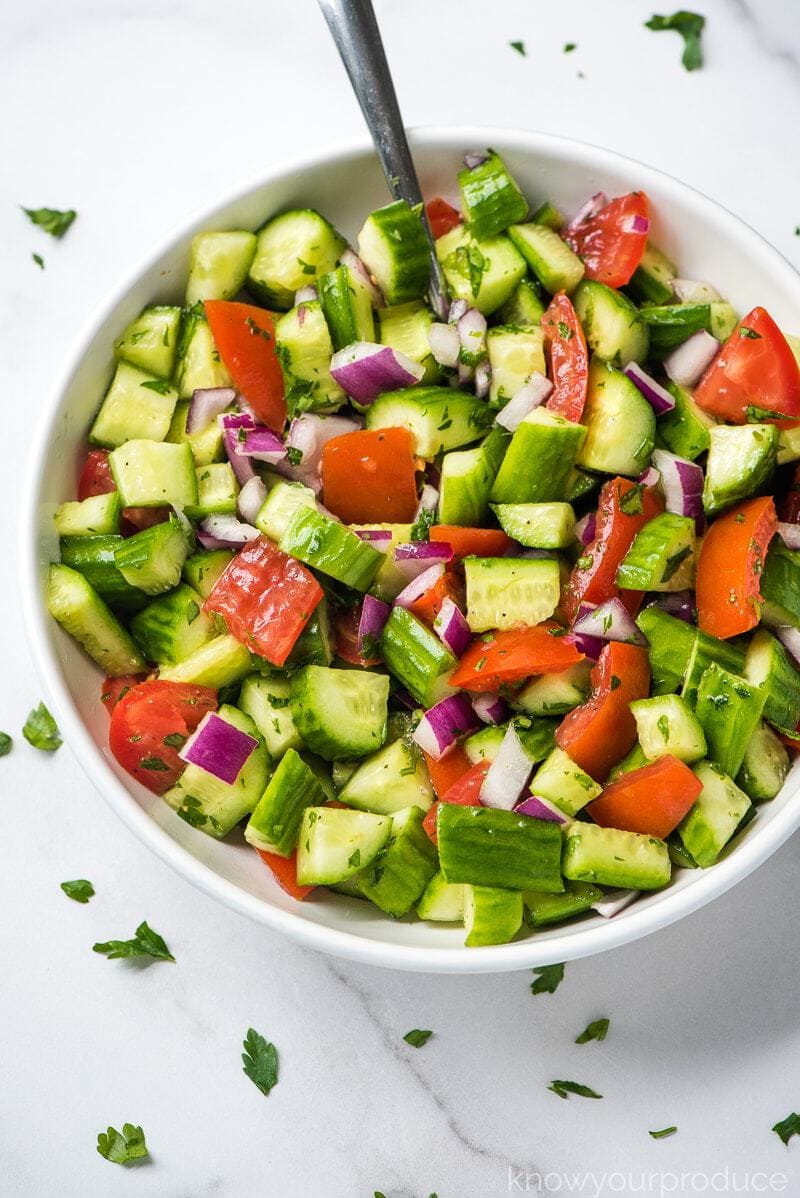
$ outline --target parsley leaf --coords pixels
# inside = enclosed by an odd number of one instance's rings
[[[435,519],[435,511],[423,508],[411,528],[410,535],[410,541],[415,542],[428,541],[430,536],[430,531]]]
[[[111,1162],[124,1165],[149,1156],[149,1152],[146,1145],[143,1129],[139,1126],[125,1123],[121,1132],[109,1125],[107,1132],[98,1134],[97,1143],[97,1150],[100,1155]]]
[[[526,56],[526,52],[525,43],[521,40],[509,42],[509,46],[522,56]]]
[[[43,751],[52,752],[56,751],[63,742],[56,723],[46,706],[41,702],[29,714],[22,731],[25,738],[32,746]]]
[[[263,1094],[267,1095],[278,1082],[278,1060],[276,1047],[251,1027],[243,1043],[245,1051],[242,1055],[243,1071]]]
[[[563,979],[565,967],[564,963],[535,968],[533,972],[538,976],[531,984],[531,993],[535,995],[542,993],[554,993]]]
[[[62,882],[60,886],[63,892],[70,898],[80,903],[88,903],[89,899],[95,895],[95,891],[91,882],[85,879],[78,879]]]
[[[638,515],[643,513],[643,484],[640,483],[635,485],[625,492],[619,499],[619,509],[628,515]]]
[[[294,467],[298,466],[301,464],[303,457],[303,451],[297,447],[288,446],[286,449],[286,456],[289,464]]]
[[[13,743],[12,737],[8,734],[4,732],[0,732],[0,757],[7,755],[11,750]]]
[[[796,1112],[792,1112],[783,1120],[775,1124],[772,1129],[779,1137],[786,1146],[793,1135],[800,1135],[800,1116]]]
[[[32,223],[42,228],[47,233],[56,238],[62,238],[70,226],[76,218],[77,214],[75,210],[60,210],[47,208],[29,209],[23,206],[22,210],[24,211]]]
[[[45,265],[43,257],[37,253],[32,253],[32,259],[34,263],[38,265],[40,269],[45,270]]]
[[[575,1040],[575,1044],[583,1044],[593,1040],[602,1041],[606,1038],[610,1022],[608,1018],[601,1018],[590,1022],[585,1029]]]
[[[404,1041],[415,1048],[420,1048],[426,1043],[433,1033],[431,1030],[416,1029],[412,1029],[403,1036]]]
[[[133,957],[145,956],[160,960],[175,960],[162,937],[150,928],[144,920],[136,930],[135,936],[128,941],[116,940],[93,944],[93,951],[106,955],[109,960]]]
[[[761,339],[761,335],[753,329],[747,326],[741,325],[739,331],[739,337],[751,339]]]
[[[680,10],[668,16],[654,14],[644,25],[652,31],[677,31],[684,40],[684,48],[681,61],[687,72],[699,69],[703,64],[702,48],[700,39],[705,23],[705,16],[685,10]]]
[[[658,1139],[665,1138],[674,1134],[678,1131],[677,1125],[673,1125],[659,1130],[650,1130],[649,1135],[654,1139]]]
[[[603,1096],[587,1086],[575,1082],[564,1080],[553,1080],[547,1089],[557,1094],[560,1098],[567,1099],[570,1093],[571,1094],[594,1099],[601,1099]]]
[[[165,379],[151,379],[140,383],[141,387],[151,390],[163,396],[168,394],[172,389],[169,381]]]
[[[565,53],[571,53],[577,48],[577,44],[569,42],[564,44],[563,51]]]

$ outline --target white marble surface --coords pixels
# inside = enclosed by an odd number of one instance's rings
[[[2,595],[4,683],[0,691],[0,725],[17,736],[13,754],[2,761],[0,805],[0,1193],[51,1198],[117,1195],[243,1198],[370,1198],[376,1188],[391,1198],[491,1198],[508,1193],[734,1193],[800,1193],[800,1141],[786,1150],[769,1127],[800,1104],[796,893],[800,843],[797,837],[755,876],[683,924],[607,956],[571,964],[556,996],[530,996],[528,975],[429,977],[370,970],[308,953],[217,906],[171,873],[133,839],[84,779],[67,745],[52,759],[35,752],[17,735],[26,713],[41,695],[27,655],[16,588],[8,575]],[[152,244],[283,156],[360,133],[359,116],[313,1],[239,0],[225,6],[205,0],[71,0],[0,6],[0,193],[0,328],[7,434],[0,444],[7,535],[13,544],[25,433],[55,369],[88,314]],[[689,76],[681,68],[679,38],[641,27],[653,8],[642,0],[575,0],[569,5],[532,4],[523,0],[378,0],[379,12],[408,123],[471,121],[545,128],[611,146],[683,177],[736,211],[800,264],[797,127],[800,110],[800,9],[790,0],[704,0],[706,69]],[[91,954],[94,940],[129,935],[145,916],[168,940],[178,962],[141,968]],[[153,1162],[130,1172],[105,1163],[94,1150],[97,1130],[127,1120],[144,1125]],[[240,1041],[251,1023],[279,1046],[282,1078],[269,1098],[262,1097],[240,1071]],[[19,205],[76,206],[81,216],[62,244],[27,225]],[[604,1093],[604,1101],[560,1100],[545,1088],[553,1077],[575,1078]],[[98,895],[86,908],[64,898],[58,882],[83,875],[94,882]],[[613,1021],[605,1044],[572,1044],[588,1020],[605,1014]],[[411,1026],[436,1030],[428,1045],[416,1051],[400,1039]],[[676,1123],[673,1138],[654,1143],[647,1130]],[[529,49],[522,59],[506,43],[520,37]],[[43,274],[30,260],[33,250],[46,257]]]

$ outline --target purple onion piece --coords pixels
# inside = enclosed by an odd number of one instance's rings
[[[237,548],[257,538],[261,535],[258,529],[240,521],[233,515],[210,515],[205,517],[198,527],[198,537],[202,540],[204,535],[220,543],[214,547]]]
[[[411,606],[436,584],[444,573],[445,568],[443,562],[437,562],[412,579],[408,584],[396,597],[393,601],[393,606],[407,608]]]
[[[707,282],[676,278],[671,281],[671,286],[675,297],[680,303],[703,304],[719,301],[721,297],[717,291]]]
[[[474,384],[476,398],[481,399],[485,399],[488,395],[490,390],[492,374],[491,367],[487,359],[485,359],[478,363],[475,369]]]
[[[800,549],[800,524],[784,522],[779,522],[777,526],[777,530],[786,547],[792,550],[796,550]]]
[[[661,595],[649,606],[655,606],[673,616],[691,624],[695,623],[696,619],[694,597],[691,591],[685,590]]]
[[[635,890],[613,890],[606,893],[602,898],[591,904],[591,908],[604,918],[611,918],[627,907],[639,896],[640,892]]]
[[[223,430],[244,428],[256,428],[258,425],[253,415],[248,411],[243,411],[236,413],[224,413],[219,418],[221,426]]]
[[[652,465],[646,468],[637,478],[637,482],[645,486],[654,487],[659,485],[661,478],[659,471]]]
[[[613,641],[643,646],[648,642],[618,597],[614,597],[585,612],[580,611],[571,628],[572,634],[585,635],[598,638],[604,641]]]
[[[632,214],[626,218],[623,224],[623,231],[644,234],[648,234],[650,227],[650,219],[640,214]]]
[[[468,151],[463,156],[463,161],[466,168],[472,170],[485,163],[488,159],[488,153],[480,151]]]
[[[381,634],[391,612],[391,606],[367,593],[362,602],[357,637],[358,653],[365,658],[373,658],[380,655],[379,646]]]
[[[720,348],[720,343],[705,330],[699,330],[669,354],[663,361],[663,368],[672,381],[682,386],[691,387],[695,385],[716,356]]]
[[[578,540],[585,546],[592,544],[596,535],[596,512],[589,512],[576,523],[575,528],[575,534]]]
[[[495,758],[491,764],[482,784],[479,797],[484,806],[508,810],[512,810],[518,801],[530,778],[533,768],[533,764],[512,723],[508,728]]]
[[[418,520],[423,512],[435,515],[439,501],[439,492],[436,487],[429,483],[423,485],[415,515],[415,521]]]
[[[279,437],[269,429],[262,427],[253,429],[247,428],[237,431],[235,443],[235,453],[239,456],[250,458],[272,465],[276,465],[286,458],[286,447]]]
[[[449,309],[448,318],[449,323],[454,324],[458,322],[461,317],[465,314],[468,308],[467,302],[462,299],[456,299],[451,304]]]
[[[495,418],[495,422],[513,433],[530,413],[548,399],[553,389],[553,383],[539,372],[534,372],[528,382],[508,401]]]
[[[458,364],[460,341],[457,329],[454,325],[447,323],[432,323],[428,333],[428,340],[432,354],[437,363],[448,368],[455,368]]]
[[[800,666],[800,629],[789,626],[772,626],[775,634],[787,650],[798,666]]]
[[[382,552],[386,553],[391,545],[393,533],[389,530],[377,529],[353,529],[354,533],[362,540],[370,544],[374,548]]]
[[[433,563],[445,564],[451,561],[453,557],[453,550],[451,544],[444,542],[429,541],[425,542],[413,542],[397,545],[394,550],[394,562],[398,569],[409,579],[415,578],[424,571]]]
[[[340,260],[341,264],[347,266],[350,271],[359,278],[369,292],[373,308],[381,308],[386,305],[381,291],[377,286],[364,263],[354,250],[348,247],[342,254]]]
[[[693,518],[698,531],[702,529],[704,522],[703,491],[704,487],[704,470],[696,463],[677,456],[661,449],[653,450],[652,458],[653,464],[660,476],[667,511],[676,514]]]
[[[427,711],[422,718],[413,733],[412,738],[418,746],[436,760],[440,759],[446,752],[454,746],[459,735],[474,731],[479,725],[468,696],[462,692],[445,698]]]
[[[206,388],[194,390],[188,409],[186,423],[186,434],[193,435],[202,432],[222,413],[236,401],[236,391],[232,388]]]
[[[310,284],[301,288],[295,293],[294,300],[295,307],[299,306],[303,304],[313,302],[318,299],[318,294],[316,286]]]
[[[420,381],[424,374],[424,366],[391,347],[368,342],[356,342],[333,354],[330,365],[330,374],[351,398],[363,405],[370,404],[382,393],[409,386]]]
[[[267,488],[261,479],[256,476],[250,479],[242,488],[237,498],[237,508],[244,522],[254,526],[258,513],[267,497]]]
[[[634,384],[651,406],[656,415],[662,415],[675,408],[675,400],[673,396],[635,362],[631,361],[624,368],[623,372]]]
[[[607,196],[604,192],[600,191],[591,196],[586,202],[571,219],[566,226],[564,232],[568,234],[577,230],[583,223],[597,215],[602,209],[606,207],[609,201]]]
[[[473,709],[483,724],[495,725],[503,722],[507,715],[508,710],[505,700],[496,694],[486,692],[473,697],[472,701]]]
[[[536,818],[563,825],[571,822],[570,818],[555,805],[552,801],[535,795],[531,795],[520,803],[514,808],[515,813],[524,814]]]
[[[258,745],[258,740],[229,723],[214,712],[208,712],[177,754],[181,759],[199,768],[230,785],[234,784],[244,765]]]
[[[442,642],[457,658],[464,653],[472,638],[471,629],[465,617],[457,605],[450,597],[446,597],[443,601],[439,612],[434,621],[434,630]]]

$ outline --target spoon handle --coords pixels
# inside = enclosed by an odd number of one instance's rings
[[[371,0],[318,0],[342,60],[371,135],[392,195],[413,205],[422,204],[422,196],[379,29]],[[446,284],[434,248],[434,242],[423,205],[422,218],[431,249],[431,279],[430,292],[432,305],[439,316],[445,319],[449,306]]]

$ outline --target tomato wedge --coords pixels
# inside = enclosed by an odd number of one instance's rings
[[[441,237],[461,223],[462,219],[460,212],[441,197],[435,197],[426,204],[426,214],[434,239]]]
[[[713,522],[703,540],[697,566],[696,597],[699,628],[723,640],[750,631],[760,620],[760,578],[769,543],[777,530],[777,517],[772,497],[762,497],[746,501],[732,508]]]
[[[274,666],[283,666],[306,623],[323,596],[322,588],[312,574],[301,564],[277,548],[265,537],[261,536],[247,544],[230,562],[218,579],[204,604],[204,610],[215,613],[223,617],[231,633],[251,650],[264,657]]]
[[[337,655],[348,663],[366,668],[379,664],[382,660],[381,656],[373,657],[364,657],[359,653],[358,644],[358,633],[362,604],[355,607],[341,610],[337,613],[334,619],[336,650]]]
[[[145,676],[141,674],[131,674],[115,677],[105,677],[101,689],[101,701],[106,708],[110,716],[120,699],[133,688],[145,680]]]
[[[461,745],[457,745],[437,761],[427,754],[423,754],[434,791],[440,799],[453,784],[471,768],[471,763]]]
[[[211,300],[205,302],[204,308],[216,346],[237,390],[241,393],[259,420],[278,434],[284,429],[287,413],[284,393],[284,380],[276,348],[275,321],[271,312],[257,306],[229,301]]]
[[[675,829],[691,808],[703,789],[703,785],[688,766],[672,755],[667,755],[645,766],[627,773],[606,787],[602,795],[584,808],[597,824],[665,839]]]
[[[409,605],[408,610],[418,618],[432,627],[433,623],[440,611],[445,598],[450,598],[461,606],[463,587],[459,576],[453,571],[447,569],[437,580],[422,596]]]
[[[117,488],[110,470],[109,459],[109,451],[104,449],[91,449],[88,454],[80,475],[77,487],[77,499],[81,501],[92,496],[114,492]]]
[[[436,823],[440,803],[470,806],[481,806],[479,794],[490,765],[489,761],[481,760],[475,764],[449,787],[440,801],[433,804],[427,813],[423,822],[423,827],[427,834],[434,844],[438,843]]]
[[[586,401],[589,363],[587,347],[583,331],[572,304],[563,291],[555,295],[541,320],[549,364],[549,373],[554,388],[546,404],[547,408],[573,422],[580,422]]]
[[[462,558],[473,555],[482,557],[503,556],[514,543],[506,533],[498,529],[464,527],[453,525],[433,525],[430,530],[430,540],[449,543],[456,558]]]
[[[186,765],[177,754],[179,749],[207,712],[217,708],[217,692],[210,688],[161,680],[147,680],[133,687],[119,699],[112,711],[109,733],[109,746],[115,758],[123,768],[153,793],[162,794],[175,784]]]
[[[295,850],[290,857],[283,857],[273,852],[257,849],[257,853],[268,867],[281,888],[294,899],[302,900],[315,888],[311,886],[305,886],[298,883],[296,874],[297,854]]]
[[[582,661],[584,656],[564,634],[565,630],[552,620],[536,626],[495,632],[479,638],[468,647],[449,679],[452,686],[472,691],[483,692],[498,690],[502,686],[519,682],[533,675],[560,672]]]
[[[618,642],[612,642],[605,645],[591,674],[593,692],[588,701],[568,714],[555,732],[556,742],[580,767],[597,781],[604,781],[612,767],[632,748],[636,740],[636,724],[629,707],[631,701],[648,697],[650,681],[650,669],[646,651],[636,646]]]
[[[800,420],[800,366],[784,336],[768,312],[760,305],[747,314],[739,323],[703,376],[694,393],[695,400],[704,409],[722,420],[734,423],[746,423],[751,413],[756,421],[765,422],[791,423]]]
[[[564,236],[568,244],[584,260],[586,277],[614,288],[621,287],[628,283],[639,265],[646,246],[649,226],[649,203],[645,192],[634,192],[614,199],[594,215],[566,230]]]
[[[606,483],[601,490],[596,515],[595,539],[584,551],[573,569],[563,600],[563,609],[570,622],[574,619],[582,602],[598,604],[619,594],[616,582],[617,569],[630,548],[637,533],[646,523],[663,510],[664,504],[662,498],[654,488],[635,483],[629,479],[618,477]],[[628,610],[635,612],[641,600],[641,592],[625,591],[620,595]]]
[[[346,523],[406,523],[414,520],[418,503],[412,434],[404,426],[376,430],[360,430],[334,437],[325,444],[322,455],[321,470],[324,505]]]

